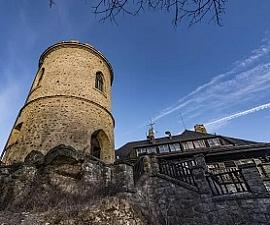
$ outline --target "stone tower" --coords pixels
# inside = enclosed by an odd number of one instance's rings
[[[77,150],[87,155],[92,155],[102,160],[107,163],[111,163],[115,160],[114,143],[114,119],[111,112],[111,88],[113,80],[113,73],[111,65],[105,57],[97,50],[88,44],[79,43],[78,41],[68,41],[54,44],[46,50],[40,57],[38,70],[27,98],[25,104],[20,111],[12,131],[5,147],[3,161],[8,164],[16,162],[24,161],[25,157],[33,150],[39,151],[45,154],[54,147],[61,144],[71,146]]]

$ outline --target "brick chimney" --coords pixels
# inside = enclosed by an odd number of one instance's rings
[[[205,126],[202,124],[196,124],[194,127],[195,132],[202,133],[207,133]]]
[[[154,143],[155,141],[155,131],[153,125],[151,124],[147,134],[147,141],[148,139],[150,143]]]

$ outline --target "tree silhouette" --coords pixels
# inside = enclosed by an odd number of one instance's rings
[[[115,22],[117,17],[119,14],[138,15],[140,12],[148,10],[155,10],[166,11],[173,14],[173,24],[176,25],[181,22],[186,21],[191,25],[198,23],[205,19],[210,21],[214,21],[217,25],[222,26],[221,20],[222,14],[224,14],[226,0],[92,0],[93,8],[93,13],[99,16],[101,21],[111,20]],[[50,8],[55,4],[55,0],[49,0]]]

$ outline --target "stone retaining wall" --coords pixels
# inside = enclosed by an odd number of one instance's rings
[[[148,221],[148,224],[159,225],[167,225],[171,224],[184,225],[232,225],[236,224],[249,225],[265,225],[270,224],[270,199],[269,194],[258,171],[255,166],[250,164],[242,167],[242,172],[250,189],[245,192],[214,196],[206,180],[205,167],[203,166],[204,160],[199,157],[195,159],[198,163],[193,172],[196,183],[195,187],[177,181],[164,175],[159,176],[157,161],[154,156],[147,156],[145,160],[145,171],[138,181],[134,183],[132,165],[125,163],[112,164],[108,165],[90,158],[83,158],[78,155],[63,150],[63,145],[60,152],[52,152],[44,157],[44,160],[29,157],[28,162],[23,164],[10,166],[0,165],[0,204],[2,212],[13,211],[27,211],[40,210],[47,211],[53,208],[62,207],[63,202],[67,205],[80,205],[81,208],[88,207],[103,199],[113,196],[127,201],[140,216],[142,221]],[[127,220],[122,223],[128,224]]]

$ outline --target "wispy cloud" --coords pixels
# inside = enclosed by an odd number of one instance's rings
[[[1,137],[0,138],[0,155],[2,151],[6,142],[13,123],[14,123],[15,118],[19,108],[19,105],[22,104],[22,99],[21,99],[24,94],[20,85],[23,82],[20,82],[11,76],[7,79],[9,80],[5,82],[5,87],[1,89],[0,94],[0,130]],[[6,71],[10,76],[12,73],[10,69],[9,71]],[[4,74],[1,75],[5,75],[5,73]]]
[[[232,111],[240,110],[244,107],[248,107],[253,104],[260,104],[260,99],[267,95],[266,90],[270,88],[270,36],[267,32],[267,36],[262,40],[262,44],[256,49],[251,52],[249,56],[235,62],[230,70],[222,74],[215,76],[209,81],[201,85],[187,95],[179,99],[176,103],[161,110],[156,116],[152,117],[152,121],[156,122],[172,115],[172,113],[174,117],[176,112],[181,112],[188,126],[198,122],[199,123],[206,121],[216,121],[212,118],[222,117]],[[222,120],[209,127],[210,130],[216,130],[229,124],[231,120]],[[125,135],[133,134],[138,130],[146,126],[149,121],[146,121],[134,129],[125,133]],[[232,113],[228,115],[233,115],[238,113]],[[240,117],[235,115],[234,119]],[[243,116],[248,114],[240,114]]]
[[[32,72],[28,63],[28,60],[26,60],[26,56],[31,48],[32,50],[36,42],[38,36],[35,30],[32,29],[29,23],[28,18],[22,4],[18,11],[18,15],[20,23],[16,28],[16,32],[11,35],[6,43],[5,47],[1,49],[2,51],[0,56],[3,63],[3,65],[0,69],[0,81],[2,85],[0,91],[0,135],[0,154],[3,149],[7,140],[13,124],[15,120],[20,107],[22,107],[24,99],[27,93],[27,89],[26,84],[28,84],[31,77]],[[17,41],[17,35],[19,32],[20,37],[23,41],[23,45]]]
[[[235,62],[235,69],[238,69],[245,68],[252,65],[260,60],[266,56],[269,55],[270,51],[269,45],[270,46],[269,34],[267,33],[265,34],[267,35],[266,37],[262,39],[262,43],[258,49],[253,50],[250,56],[241,60]]]
[[[240,117],[263,110],[268,109],[270,108],[270,103],[266,103],[268,104],[265,104],[258,106],[252,108],[247,110],[232,114],[216,120],[206,123],[204,124],[207,126],[211,126],[224,123],[225,122],[235,119],[239,117]]]
[[[231,70],[214,77],[208,82],[198,87],[193,91],[187,95],[179,99],[177,103],[162,110],[153,118],[155,122],[175,112],[180,111],[185,115],[185,119],[190,118],[194,118],[194,113],[198,119],[200,115],[223,114],[224,116],[225,109],[229,109],[234,108],[234,106],[248,104],[255,100],[257,101],[264,96],[266,90],[270,88],[270,62],[269,58],[270,54],[270,38],[264,38],[261,45],[256,49],[247,57],[236,62]],[[233,114],[235,118],[240,117]],[[246,115],[244,110],[242,115]],[[253,112],[259,111],[255,109]]]

